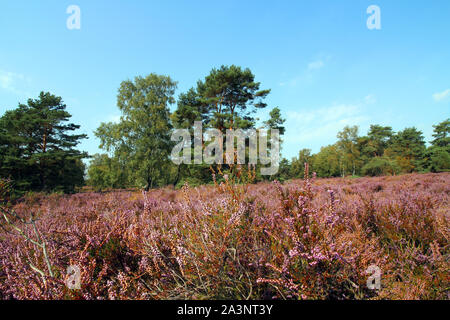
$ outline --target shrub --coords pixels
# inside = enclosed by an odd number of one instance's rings
[[[398,174],[400,171],[400,169],[394,160],[382,157],[375,157],[362,167],[361,171],[363,175],[368,176],[374,176],[389,175]]]
[[[289,181],[282,185],[278,182],[251,185],[235,183],[232,178],[224,177],[218,185],[193,187],[185,184],[181,190],[158,189],[144,193],[117,191],[104,194],[86,193],[67,196],[50,195],[28,198],[12,207],[18,218],[28,217],[31,211],[36,215],[35,226],[41,243],[45,243],[51,269],[47,268],[44,252],[5,224],[0,230],[0,298],[31,299],[385,299],[447,299],[448,285],[450,222],[449,215],[450,173],[426,173],[392,177],[315,179]],[[67,268],[70,264],[78,266],[81,272],[81,290],[69,290],[65,284]],[[368,290],[366,269],[373,264],[382,270],[382,290]],[[29,238],[37,239],[33,226],[18,219],[17,224]],[[44,273],[36,272],[31,265]]]

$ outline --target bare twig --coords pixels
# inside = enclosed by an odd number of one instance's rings
[[[51,264],[49,260],[46,244],[40,236],[35,223],[37,220],[33,218],[33,214],[30,214],[30,221],[27,221],[19,216],[18,214],[13,211],[0,207],[1,213],[7,224],[19,234],[23,238],[27,241],[41,248],[48,271],[50,276],[54,278],[54,274],[52,270]],[[37,241],[33,239],[26,235],[24,231],[13,223],[8,216],[11,216],[18,220],[22,223],[26,225],[32,225],[32,227],[37,239]],[[43,278],[44,284],[46,284],[45,275],[43,271],[39,269],[30,262],[29,263],[30,267],[36,272],[40,274]]]

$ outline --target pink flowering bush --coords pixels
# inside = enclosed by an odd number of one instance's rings
[[[450,214],[450,173],[389,177],[361,178],[315,179],[306,174],[305,179],[287,182],[283,185],[277,182],[253,185],[237,184],[227,177],[221,185],[192,188],[186,185],[179,192],[166,188],[145,193],[120,191],[108,193],[84,193],[73,195],[37,195],[26,197],[13,205],[7,199],[8,183],[0,182],[0,299],[384,299],[448,299]],[[381,290],[367,288],[368,267],[374,265],[381,269]],[[78,266],[80,273],[80,289],[68,288],[68,266]]]

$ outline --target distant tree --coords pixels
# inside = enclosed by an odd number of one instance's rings
[[[191,88],[185,93],[180,93],[177,103],[177,109],[171,114],[171,119],[175,128],[192,129],[195,121],[202,121],[203,127],[208,127],[210,119],[210,110],[207,104],[202,103],[201,98],[195,89]]]
[[[171,135],[171,126],[168,106],[176,101],[173,97],[176,87],[176,83],[170,77],[152,74],[145,77],[136,77],[133,82],[129,80],[121,83],[118,96],[118,106],[122,113],[120,123],[102,123],[95,133],[101,141],[100,147],[112,153],[120,163],[125,163],[129,171],[129,183],[134,186],[145,187],[147,190],[156,186],[168,183],[167,168],[171,165],[169,157],[173,144],[170,139]]]
[[[450,146],[450,119],[448,119],[438,124],[433,126],[434,130],[434,134],[432,135],[434,138],[434,140],[430,142],[433,146],[442,147],[446,148]]]
[[[312,165],[312,158],[311,149],[303,149],[299,151],[299,155],[298,158],[294,157],[291,162],[291,169],[290,174],[292,178],[302,178],[304,175],[304,168],[305,168],[304,164],[306,163],[310,164],[311,167]]]
[[[422,132],[413,127],[411,128],[407,128],[393,136],[391,145],[386,151],[386,155],[396,160],[402,171],[408,173],[415,171],[420,171],[424,169],[424,161],[426,148],[424,139]]]
[[[426,152],[427,160],[427,168],[432,172],[450,172],[450,152],[446,148],[434,146],[429,147]]]
[[[369,131],[367,135],[368,140],[367,147],[364,151],[373,155],[371,156],[379,157],[383,156],[385,150],[388,146],[391,141],[393,134],[392,128],[388,126],[371,125]]]
[[[95,154],[90,162],[88,169],[88,179],[87,181],[88,185],[93,186],[97,191],[108,189],[117,189],[131,186],[129,180],[130,173],[125,161],[119,162],[124,159],[117,157],[111,157],[106,154]]]
[[[266,121],[264,123],[265,127],[270,130],[271,129],[275,129],[279,130],[279,132],[280,136],[285,134],[285,127],[283,126],[286,120],[287,119],[282,118],[281,111],[277,106],[276,108],[272,109],[270,113],[269,114],[270,118]]]
[[[338,177],[341,173],[341,168],[340,159],[341,155],[339,150],[336,145],[330,145],[321,148],[320,152],[313,156],[313,168],[316,173],[318,177]]]
[[[260,83],[255,81],[255,77],[249,68],[243,70],[239,66],[232,65],[230,66],[222,66],[218,69],[212,69],[210,73],[204,80],[197,83],[197,92],[202,103],[210,113],[210,122],[211,126],[220,130],[231,128],[250,128],[255,125],[253,115],[257,109],[261,109],[267,106],[263,101],[266,96],[270,93],[270,90],[260,90]]]
[[[357,147],[358,137],[358,126],[345,126],[342,131],[338,132],[337,137],[338,139],[337,146],[340,152],[340,161],[341,175],[345,176],[346,172],[351,171],[354,176],[356,173],[357,165],[360,165],[358,160],[359,156],[359,151]]]
[[[271,142],[272,134],[272,130],[278,130],[280,147],[279,148],[279,159],[281,159],[279,163],[279,168],[278,173],[273,176],[262,176],[262,180],[276,180],[284,181],[290,178],[291,165],[288,160],[283,158],[281,153],[283,141],[281,137],[285,134],[285,129],[284,124],[286,120],[283,117],[282,119],[281,110],[277,107],[271,110],[269,114],[269,119],[263,122],[264,127],[267,131],[268,144],[267,144],[269,153],[271,153],[272,147]]]
[[[375,124],[376,125],[371,125],[369,131],[367,135],[373,147],[373,153],[375,157],[380,157],[384,154],[384,150],[388,147],[394,133],[391,127],[385,127]]]
[[[7,112],[0,118],[0,175],[13,179],[17,190],[28,191],[26,190],[46,191],[59,190],[72,193],[76,187],[82,185],[84,181],[84,165],[81,160],[87,157],[87,153],[78,151],[76,147],[82,139],[87,138],[85,134],[69,134],[81,127],[67,121],[72,117],[66,110],[66,106],[60,97],[47,93],[41,92],[38,99],[29,99],[27,104],[19,104],[18,108]]]
[[[283,182],[291,178],[290,170],[291,172],[291,166],[288,160],[284,158],[282,158],[279,164],[279,168],[278,172],[274,175],[269,177],[269,180],[277,180],[281,182]]]
[[[387,157],[374,157],[366,164],[362,167],[361,171],[362,175],[369,176],[394,175],[397,174],[401,171],[395,160],[390,159]]]
[[[427,149],[426,153],[427,163],[427,167],[430,171],[435,172],[450,171],[450,119],[448,119],[434,126],[433,125],[434,131],[433,135],[434,139],[431,143],[432,145]]]

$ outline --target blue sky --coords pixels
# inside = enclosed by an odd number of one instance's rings
[[[278,106],[287,120],[283,155],[291,159],[302,148],[311,148],[315,153],[323,146],[335,142],[337,132],[346,125],[359,125],[361,134],[365,134],[370,124],[391,125],[396,131],[412,125],[423,131],[427,141],[431,139],[432,125],[450,117],[450,1],[353,0],[339,1],[264,1],[260,0],[234,1],[155,1],[45,0],[39,1],[3,0],[0,5],[0,114],[44,90],[62,96],[75,123],[83,125],[80,131],[91,136],[79,146],[90,153],[98,152],[98,142],[92,133],[102,121],[111,121],[120,116],[116,103],[117,90],[121,81],[152,72],[169,75],[178,82],[177,95],[195,85],[197,80],[205,77],[213,67],[234,64],[250,68],[263,88],[273,89],[267,100],[270,108]],[[70,30],[66,28],[67,7],[74,4],[81,8],[81,30]],[[366,25],[368,5],[379,5],[381,12],[381,30],[369,30]],[[259,115],[263,121],[267,116],[269,109]]]

